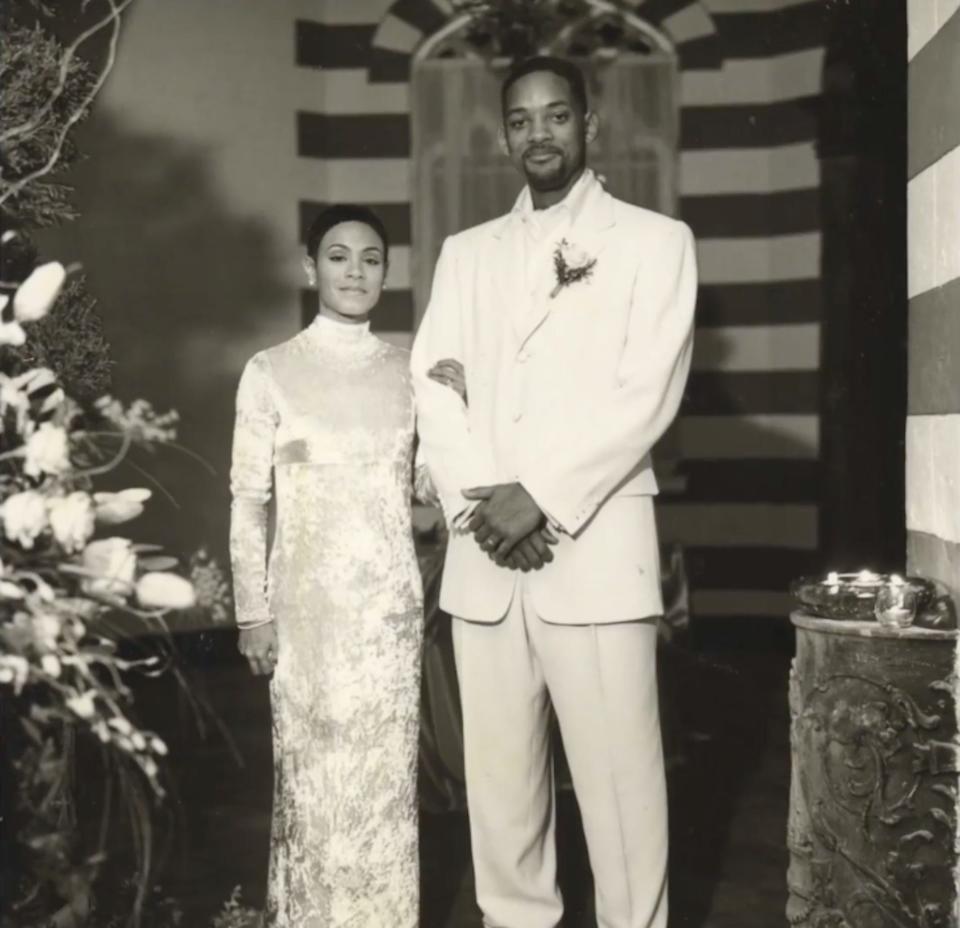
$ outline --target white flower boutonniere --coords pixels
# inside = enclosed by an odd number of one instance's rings
[[[583,280],[589,279],[597,262],[596,258],[592,258],[581,248],[572,244],[564,237],[558,244],[554,252],[554,264],[556,280],[556,284],[550,294],[551,299],[556,297],[561,290],[565,287]]]

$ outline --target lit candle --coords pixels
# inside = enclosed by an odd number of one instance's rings
[[[859,586],[879,586],[881,582],[881,579],[879,575],[867,569],[862,569],[856,576],[855,584]]]

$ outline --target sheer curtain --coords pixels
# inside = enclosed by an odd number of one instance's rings
[[[521,178],[499,150],[496,137],[500,121],[499,86],[505,70],[475,58],[437,59],[415,62],[411,81],[413,164],[413,282],[417,321],[426,307],[434,266],[444,237],[508,211],[523,184]],[[591,104],[601,117],[600,135],[590,150],[590,165],[605,178],[608,189],[621,199],[672,215],[675,207],[675,157],[678,119],[676,59],[672,55],[622,53],[610,61],[580,60],[588,78]]]

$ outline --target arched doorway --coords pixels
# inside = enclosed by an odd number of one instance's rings
[[[499,83],[510,62],[497,35],[482,31],[470,15],[457,16],[421,44],[413,56],[411,75],[413,271],[414,301],[419,318],[426,306],[433,270],[444,237],[509,211],[522,183],[497,146],[497,132],[500,122]],[[672,215],[676,207],[676,159],[679,103],[677,54],[665,33],[635,15],[596,0],[587,13],[561,24],[539,50],[577,59],[587,74],[592,104],[601,114],[601,132],[591,151],[590,161],[613,194],[629,202]]]

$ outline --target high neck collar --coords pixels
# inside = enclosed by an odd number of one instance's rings
[[[589,168],[584,168],[583,172],[562,200],[548,207],[538,210],[534,207],[531,192],[529,186],[525,186],[515,202],[512,212],[519,215],[524,220],[532,219],[536,220],[546,215],[565,213],[575,222],[594,190],[599,184],[593,171]]]
[[[324,344],[348,349],[353,346],[366,346],[371,342],[370,322],[354,323],[342,322],[318,313],[305,331],[308,337]]]

